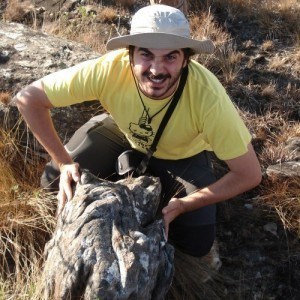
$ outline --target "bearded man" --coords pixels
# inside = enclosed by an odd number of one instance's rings
[[[46,167],[42,180],[43,187],[58,188],[59,212],[63,209],[65,202],[72,198],[71,183],[80,179],[80,167],[86,168],[99,177],[117,181],[127,171],[136,171],[133,160],[143,161],[143,172],[160,178],[162,185],[161,207],[156,215],[163,217],[167,234],[171,243],[185,253],[199,257],[208,253],[215,239],[216,203],[227,200],[258,185],[261,180],[261,169],[256,155],[251,144],[251,136],[222,85],[214,75],[203,66],[190,57],[196,53],[212,53],[215,45],[209,40],[195,40],[190,37],[189,24],[183,13],[176,8],[164,5],[152,5],[140,9],[132,18],[130,35],[113,38],[107,42],[107,49],[111,51],[101,57],[49,75],[32,83],[17,94],[16,101],[19,109],[34,134],[53,159]],[[49,111],[54,107],[60,107],[95,99],[98,99],[107,113],[93,118],[79,129],[64,147],[54,128]],[[216,181],[210,158],[211,151],[228,165],[228,172],[221,178]],[[163,119],[175,99],[177,102],[163,131],[159,129]],[[129,151],[130,157],[127,168],[121,168],[125,151]],[[155,147],[151,148],[157,136]]]

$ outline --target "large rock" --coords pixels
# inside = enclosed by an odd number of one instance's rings
[[[283,149],[283,153],[284,153],[286,157],[286,161],[283,162],[279,164],[267,166],[269,167],[266,170],[266,174],[270,177],[275,176],[283,178],[291,178],[300,177],[300,137],[295,136],[290,138],[286,141],[286,144]]]
[[[168,290],[172,280],[173,272],[173,247],[166,242],[164,236],[164,228],[162,220],[153,220],[159,200],[161,189],[159,179],[143,176],[136,179],[129,179],[115,183],[98,179],[85,171],[81,177],[81,183],[78,183],[73,199],[67,203],[58,221],[54,235],[46,247],[46,260],[44,272],[45,299],[110,299],[163,299]]]
[[[291,161],[289,162],[284,162],[280,164],[268,166],[267,170],[266,171],[267,175],[271,177],[274,176],[278,176],[284,178],[291,178],[300,177],[300,162],[298,161]]]
[[[69,67],[88,59],[96,58],[100,55],[84,45],[63,39],[59,37],[45,34],[41,31],[33,30],[26,26],[18,23],[10,23],[0,22],[0,85],[2,90],[15,92],[19,90],[27,84],[48,74],[64,68]]]
[[[95,58],[101,56],[84,45],[55,36],[48,35],[39,30],[33,30],[26,26],[18,23],[8,23],[0,21],[0,92],[8,92],[12,97],[19,91],[28,84],[50,73],[69,67],[86,60]],[[86,104],[79,104],[69,107],[52,109],[51,113],[56,128],[59,128],[59,134],[63,141],[67,141],[77,128],[78,128],[90,118],[92,113],[87,111]],[[9,106],[3,105],[0,101],[0,127],[4,127],[9,129],[14,127],[20,117],[17,109],[12,102]]]

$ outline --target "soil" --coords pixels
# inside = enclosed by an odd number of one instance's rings
[[[282,299],[295,300],[300,299],[300,243],[297,233],[290,232],[284,228],[276,212],[269,207],[263,205],[255,199],[260,193],[259,188],[218,206],[218,218],[217,237],[222,265],[215,279],[218,284],[218,295],[220,299],[259,299],[278,300]],[[275,54],[271,51],[267,52],[262,50],[261,44],[266,38],[266,33],[262,33],[258,24],[255,20],[246,22],[238,17],[231,19],[226,11],[222,11],[216,8],[214,13],[220,26],[226,26],[236,43],[237,50],[245,54],[238,86],[226,86],[230,95],[235,99],[241,109],[261,114],[267,110],[268,104],[255,90],[251,96],[256,100],[249,103],[249,98],[241,96],[250,82],[254,85],[262,85],[274,81],[280,88],[290,83],[299,87],[300,83],[299,78],[287,76],[279,73],[269,72],[264,68],[267,60]],[[48,10],[57,11],[66,1],[41,1],[35,1],[39,6],[43,6]],[[291,42],[287,36],[286,39],[278,41],[277,46],[273,51],[281,52],[287,47],[291,47]],[[298,116],[297,108],[289,114],[294,121],[300,121],[300,109]],[[246,66],[250,59],[255,59],[255,64],[252,69]],[[142,5],[144,1],[138,1],[133,11]],[[245,46],[249,40],[253,41],[251,47]]]
[[[219,273],[225,277],[224,284],[228,293],[223,299],[300,299],[300,245],[297,236],[284,229],[276,213],[260,205],[255,204],[255,200],[249,201],[244,195],[243,199],[235,199],[219,206],[219,214],[217,235],[220,246],[220,254],[223,265]],[[275,228],[274,232],[271,228]]]

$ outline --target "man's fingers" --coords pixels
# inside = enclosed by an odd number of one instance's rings
[[[75,182],[78,182],[80,179],[79,165],[78,163],[74,163],[74,168],[71,170],[72,178]]]
[[[57,195],[58,205],[56,214],[57,218],[62,212],[66,202],[66,195],[62,192],[64,191],[60,190]]]
[[[66,203],[66,202],[71,200],[73,196],[72,185],[72,181],[77,182],[80,180],[79,165],[78,163],[71,163],[73,164],[69,164],[61,165],[60,168],[61,176],[60,174],[59,192],[57,197],[58,199],[58,215],[61,213]]]
[[[167,238],[168,238],[169,224],[177,217],[184,212],[183,201],[182,199],[178,198],[172,198],[169,202],[167,206],[162,209],[163,217],[165,225],[166,237]]]
[[[74,163],[74,164],[65,165],[61,167],[60,190],[61,188],[66,195],[66,197],[68,201],[72,199],[73,195],[72,186],[72,181],[77,182],[80,180],[79,165],[78,163]]]
[[[169,202],[167,206],[162,209],[162,213],[165,215],[166,215],[172,212],[172,211],[176,211],[179,215],[180,214],[183,212],[183,201],[179,198],[172,198]]]
[[[165,225],[168,225],[168,227],[170,223],[179,215],[178,212],[179,211],[173,210],[171,211],[167,212],[169,213],[164,214],[164,217],[163,217]]]
[[[73,192],[71,186],[71,182],[68,182],[70,183],[64,185],[63,188],[64,192],[66,196],[66,198],[69,202],[71,200],[73,196]]]
[[[165,223],[165,238],[167,242],[168,240],[169,226],[169,222],[168,224],[165,220],[164,225]]]
[[[67,199],[67,200],[71,200],[72,198],[72,191],[71,184],[72,178],[70,178],[68,173],[66,172],[62,172],[60,178],[60,182],[59,187],[60,185],[60,191],[59,191],[61,195],[60,197],[63,197]]]
[[[165,211],[165,213],[163,213],[163,217],[165,226],[166,237],[168,240],[169,225],[174,219],[180,215],[178,208],[177,206],[172,209],[169,206]]]

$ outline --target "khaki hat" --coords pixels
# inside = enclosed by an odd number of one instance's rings
[[[127,35],[113,38],[108,41],[106,46],[107,50],[112,50],[120,48],[125,48],[131,45],[145,48],[170,49],[191,48],[196,53],[212,53],[215,48],[213,42],[210,40],[196,40],[191,38],[190,35],[189,22],[180,10],[170,6],[158,4],[147,6],[137,11],[133,17],[131,23],[130,35]]]

